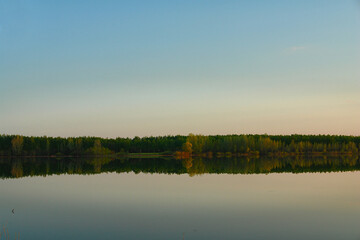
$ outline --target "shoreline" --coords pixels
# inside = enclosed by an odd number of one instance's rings
[[[346,156],[350,157],[355,156],[359,156],[359,153],[343,152],[328,152],[324,153],[318,152],[311,153],[271,153],[267,154],[247,153],[218,153],[214,154],[210,153],[194,154],[179,154],[175,153],[173,154],[151,153],[134,153],[118,155],[119,154],[101,155],[17,155],[0,155],[0,158],[62,158],[99,158],[103,157],[116,158],[159,158],[163,157],[170,158],[176,158],[183,159],[196,157],[207,158],[220,158],[243,157],[249,157],[253,158],[266,157],[276,157],[280,158],[285,157],[341,157]]]

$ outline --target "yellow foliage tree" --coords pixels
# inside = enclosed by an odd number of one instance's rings
[[[190,154],[192,153],[192,144],[191,143],[187,141],[187,142],[184,143],[182,147],[184,152],[186,152]]]

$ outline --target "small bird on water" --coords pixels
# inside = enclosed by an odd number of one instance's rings
[[[12,209],[12,213],[14,214],[14,209]]]

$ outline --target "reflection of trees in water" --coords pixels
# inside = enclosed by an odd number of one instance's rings
[[[189,170],[193,165],[193,159],[191,158],[186,158],[188,159],[183,159],[182,162],[183,166],[187,169],[188,172]]]
[[[70,162],[67,167],[67,173],[70,174],[74,174],[74,170],[75,166],[73,162]]]
[[[6,225],[1,226],[1,223],[0,226],[0,240],[3,238],[6,240],[13,239],[10,235],[9,232],[9,231]],[[16,240],[20,239],[20,233],[15,232],[14,236],[16,237],[14,239]]]
[[[204,164],[202,159],[201,158],[195,159],[190,158],[188,159],[181,160],[183,161],[183,165],[185,166],[187,171],[190,177],[191,176],[200,175],[206,172],[206,168]]]
[[[183,164],[190,176],[200,175],[206,173],[222,173],[245,174],[260,173],[283,172],[319,172],[342,171],[360,170],[359,162],[357,157],[333,158],[324,157],[314,158],[295,157],[295,158],[234,158],[230,159],[226,158],[209,159],[205,158],[183,159]]]
[[[13,160],[11,171],[11,175],[16,178],[24,177],[23,176],[23,166],[21,161],[19,160],[15,160],[14,162]]]
[[[77,160],[79,161],[75,161],[75,173],[78,174],[83,174],[82,166],[83,164],[81,160]]]
[[[349,171],[360,170],[360,164],[357,157],[314,157],[310,158],[302,157],[274,158],[251,158],[247,157],[239,158],[208,158],[166,159],[159,158],[145,159],[125,159],[127,158],[116,159],[107,157],[97,158],[64,158],[60,159],[52,158],[32,158],[0,159],[0,178],[17,178],[25,176],[44,176],[56,174],[93,174],[103,172],[111,172],[124,173],[122,172],[180,174],[187,173],[191,176],[207,173],[251,174],[256,173],[287,172],[291,172],[295,173],[302,172],[319,172],[342,171]]]
[[[87,160],[87,163],[92,164],[94,168],[94,172],[96,173],[100,173],[101,171],[102,164],[103,165],[108,164],[110,162],[116,159],[108,157],[98,157],[96,158],[92,158]]]

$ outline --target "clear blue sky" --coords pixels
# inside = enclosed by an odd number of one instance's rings
[[[73,1],[32,1],[0,0],[0,133],[29,135],[125,137],[192,133],[211,134],[254,133],[283,134],[339,134],[360,135],[360,2],[353,0],[312,0],[294,1],[290,0],[222,1]]]

